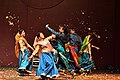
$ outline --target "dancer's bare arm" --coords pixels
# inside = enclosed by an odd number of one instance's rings
[[[100,48],[94,45],[92,45],[92,47],[98,50],[100,49]]]
[[[38,54],[38,52],[40,48],[40,46],[38,45],[36,45],[35,49],[32,54],[29,58],[31,59],[37,52]]]

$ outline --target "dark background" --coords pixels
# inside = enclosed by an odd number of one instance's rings
[[[70,26],[74,26],[76,30],[76,31],[84,40],[85,35],[86,35],[85,31],[89,29],[95,32],[96,32],[96,34],[101,36],[101,38],[99,39],[94,39],[93,44],[101,48],[98,52],[96,49],[92,49],[92,54],[93,58],[96,68],[101,69],[115,69],[120,68],[119,58],[120,54],[118,52],[118,43],[116,42],[120,41],[117,39],[118,35],[117,30],[118,32],[118,26],[120,25],[119,21],[118,10],[118,5],[117,7],[114,0],[0,0],[0,66],[17,66],[17,58],[15,57],[14,50],[14,46],[15,42],[14,37],[16,33],[19,29],[24,29],[26,33],[26,38],[32,46],[33,42],[35,36],[38,31],[42,32],[46,35],[44,36],[49,36],[51,33],[46,30],[45,26],[48,22],[52,28],[56,30],[57,30],[59,24],[66,24]]]

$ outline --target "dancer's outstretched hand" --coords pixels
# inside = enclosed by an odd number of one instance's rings
[[[47,27],[45,28],[49,27],[49,25],[48,23],[45,27]]]

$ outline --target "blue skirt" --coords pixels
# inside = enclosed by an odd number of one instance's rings
[[[50,77],[50,78],[58,76],[58,71],[56,66],[54,60],[53,56],[51,52],[42,52],[40,56],[40,60],[37,72],[36,71],[36,76],[43,76]]]
[[[90,70],[93,66],[94,65],[92,61],[91,62],[89,53],[85,52],[83,52],[80,59],[79,66],[85,70],[87,71],[91,71]]]
[[[28,49],[25,49],[24,52],[24,58],[22,58],[22,51],[20,51],[18,59],[18,69],[23,69],[32,70],[32,61],[30,61],[27,59],[31,56],[30,55],[28,51]]]

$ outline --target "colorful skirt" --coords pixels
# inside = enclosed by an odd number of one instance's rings
[[[56,50],[58,51],[58,55],[59,59],[58,62],[58,66],[62,69],[68,69],[68,60],[66,56],[66,53],[64,47],[61,46],[63,45],[58,44],[58,48]]]
[[[78,54],[77,56],[78,50],[78,48],[74,46],[69,46],[70,50],[69,54],[68,52],[69,56],[68,54],[69,66],[69,71],[73,70],[77,70],[79,65],[78,58]]]
[[[36,76],[43,76],[51,78],[53,77],[57,77],[58,75],[58,71],[54,61],[53,56],[51,52],[42,52],[40,56],[40,59],[38,67],[36,74]]]
[[[92,68],[94,64],[93,63],[90,59],[90,55],[86,52],[84,52],[81,54],[80,63],[79,61],[79,66],[85,70],[88,71]]]
[[[18,69],[23,69],[32,70],[32,61],[30,61],[27,59],[31,56],[30,55],[27,49],[25,49],[24,52],[24,58],[22,58],[22,51],[20,51],[18,59]]]

